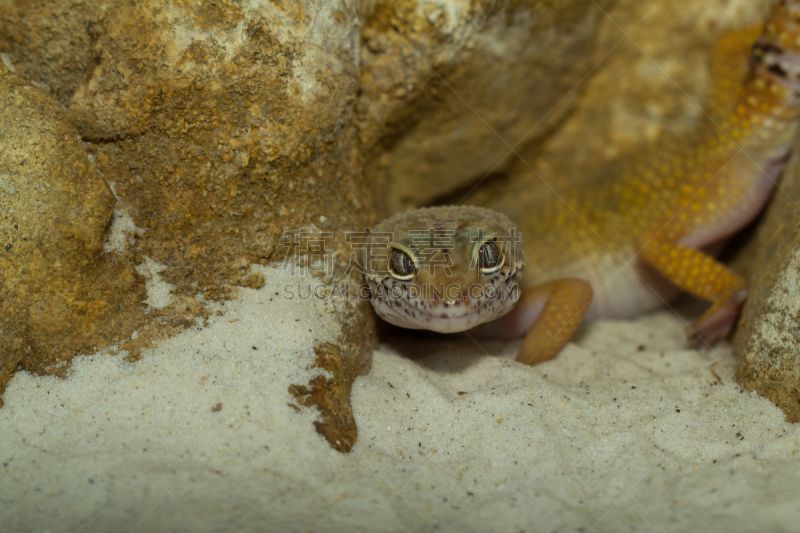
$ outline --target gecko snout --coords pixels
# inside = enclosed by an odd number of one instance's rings
[[[464,291],[459,287],[447,287],[447,290],[440,294],[433,292],[431,299],[431,303],[433,307],[441,306],[444,308],[457,308],[470,305],[471,299],[468,291]]]

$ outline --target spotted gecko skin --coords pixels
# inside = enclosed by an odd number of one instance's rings
[[[396,215],[380,223],[373,229],[369,245],[366,280],[370,290],[372,303],[379,316],[392,324],[411,329],[427,329],[443,333],[459,332],[496,320],[512,310],[520,296],[518,283],[524,272],[524,249],[515,224],[506,216],[488,209],[472,206],[420,208]],[[500,260],[493,268],[480,272],[479,255],[482,247],[489,241],[496,244]],[[394,256],[409,258],[413,263],[413,275],[404,275],[391,265]]]
[[[753,220],[769,199],[796,136],[800,102],[800,0],[777,2],[763,27],[725,35],[716,46],[712,60],[713,89],[708,111],[711,121],[694,135],[675,140],[663,139],[629,165],[630,170],[611,173],[549,201],[529,206],[515,220],[525,240],[524,253],[525,273],[520,282],[521,297],[515,309],[477,329],[495,336],[525,336],[518,360],[532,365],[555,357],[586,317],[628,317],[667,303],[683,291],[710,302],[709,309],[685,329],[690,344],[708,346],[726,337],[733,325],[746,295],[743,280],[707,253]],[[437,222],[443,227],[451,227],[455,216],[476,229],[486,224],[480,214],[464,216],[464,207],[441,208]],[[408,230],[392,223],[382,225],[384,230]],[[423,319],[413,327],[428,327]],[[451,310],[450,319],[460,320]],[[435,308],[445,303],[429,302]]]

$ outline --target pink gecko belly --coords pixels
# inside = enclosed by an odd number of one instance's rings
[[[763,162],[761,178],[755,181],[750,195],[746,198],[745,202],[730,210],[727,215],[715,225],[701,228],[680,240],[680,244],[695,249],[705,248],[711,245],[724,241],[742,229],[756,218],[763,208],[777,185],[780,175],[788,159],[789,148]]]

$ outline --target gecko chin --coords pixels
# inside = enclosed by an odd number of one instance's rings
[[[481,315],[480,310],[475,311],[461,316],[447,317],[438,317],[423,313],[416,313],[413,319],[405,318],[401,316],[389,316],[379,313],[384,320],[397,326],[409,329],[425,329],[441,333],[456,333],[465,331],[474,327],[485,321]]]
[[[519,288],[514,280],[506,285],[506,290],[498,293],[498,297],[473,301],[466,305],[440,302],[436,304],[416,299],[395,299],[391,301],[375,297],[372,302],[377,313],[383,320],[399,327],[410,329],[425,329],[441,333],[459,333],[501,317],[513,309],[519,297]]]

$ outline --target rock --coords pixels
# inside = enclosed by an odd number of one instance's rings
[[[157,276],[174,298],[146,316],[148,328],[119,348],[129,351],[134,360],[142,349],[208,317],[207,301],[223,302],[235,295],[238,287],[259,288],[265,280],[250,272],[250,265],[284,259],[283,232],[312,226],[333,234],[326,244],[339,257],[350,257],[345,231],[360,230],[376,221],[375,187],[364,177],[362,156],[352,118],[358,86],[359,13],[352,2],[206,2],[198,5],[180,0],[158,0],[151,2],[53,0],[32,4],[0,4],[0,49],[6,62],[62,103],[96,165],[118,196],[117,209],[131,217],[139,232],[129,252],[137,265],[158,264]],[[337,339],[318,339],[348,347],[339,353],[355,360],[344,366],[363,372],[369,365],[369,352],[376,335],[368,302],[350,302],[335,308],[341,324],[357,321],[367,327],[349,328]],[[327,393],[348,392],[355,372],[341,372]],[[341,264],[331,274],[333,284],[359,281],[357,272],[347,277]],[[333,417],[351,426],[339,431],[355,436],[352,417]],[[308,353],[312,365],[317,355]]]
[[[501,195],[508,196],[494,205],[508,211],[509,204],[528,205],[530,198],[550,188],[573,183],[592,173],[599,163],[612,161],[636,150],[662,133],[681,134],[697,127],[708,88],[708,51],[719,32],[761,22],[771,0],[702,3],[689,0],[656,4],[629,1],[597,2],[576,0],[556,2],[479,2],[472,4],[442,1],[419,5],[411,2],[376,2],[365,8],[362,96],[359,101],[359,126],[366,140],[379,139],[383,150],[371,171],[386,183],[388,212],[435,203],[462,202],[487,205]],[[374,129],[387,128],[386,135],[376,135]]]
[[[330,227],[362,227],[370,222],[372,188],[363,181],[358,151],[347,127],[352,112],[346,105],[356,94],[358,15],[346,2],[292,2],[281,8],[268,1],[240,7],[237,3],[208,3],[198,10],[179,0],[138,4],[116,1],[86,3],[74,0],[10,8],[7,26],[13,26],[0,46],[18,71],[36,79],[63,103],[97,164],[119,197],[119,204],[144,231],[137,251],[168,267],[163,276],[181,292],[197,292],[189,287],[199,285],[210,299],[225,299],[229,280],[242,280],[241,270],[252,262],[266,262],[281,245],[283,230],[298,228],[322,216]],[[81,56],[80,74],[61,87],[65,74],[42,62],[49,58],[28,52],[49,39],[58,42],[65,55]],[[73,16],[39,22],[63,11]],[[81,39],[69,40],[63,35],[81,35]]]
[[[740,255],[743,259],[741,267],[747,280],[748,294],[733,340],[733,345],[737,363],[736,370],[737,379],[743,388],[756,391],[774,402],[786,413],[788,422],[800,422],[800,321],[800,227],[797,222],[800,218],[800,147],[795,147],[791,158],[783,173],[779,188],[774,195],[760,224]]]
[[[369,367],[362,364],[353,345],[349,346],[343,341],[352,335],[345,335],[334,343],[326,342],[318,344],[315,348],[315,367],[326,370],[328,375],[313,378],[308,385],[291,385],[290,392],[300,404],[309,407],[315,406],[319,410],[321,421],[314,422],[317,432],[326,438],[337,451],[349,453],[357,439],[357,429],[350,400],[352,385],[356,377],[368,373]]]
[[[0,236],[0,316],[5,317],[0,323],[0,394],[18,365],[31,371],[52,371],[57,363],[69,361],[75,354],[108,346],[114,338],[123,338],[131,334],[143,317],[143,284],[126,257],[103,252],[103,239],[110,222],[115,199],[108,185],[88,159],[74,127],[68,123],[60,104],[0,65]]]
[[[580,92],[570,91],[591,70],[598,33],[604,14],[589,0],[572,0],[553,2],[462,2],[440,0],[426,3],[389,1],[368,3],[364,10],[361,94],[359,101],[359,127],[366,142],[379,141],[383,152],[376,162],[375,174],[386,183],[388,212],[395,212],[445,199],[460,191],[462,197],[472,185],[488,174],[501,174],[514,162],[510,149],[540,143],[572,110]]]

